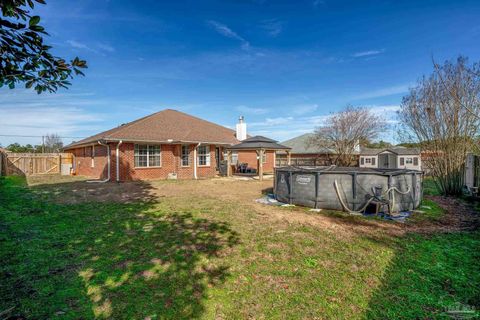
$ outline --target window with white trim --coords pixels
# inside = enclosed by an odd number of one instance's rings
[[[371,159],[373,158],[365,158],[365,162],[366,164],[370,164],[371,163]]]
[[[408,156],[405,160],[405,163],[408,164],[413,164],[413,158],[409,157]]]
[[[265,150],[262,155],[262,162],[264,165],[267,161],[267,156]]]
[[[185,167],[186,167],[190,165],[189,158],[190,160],[190,149],[189,145],[182,145],[181,154],[181,165]]]
[[[231,155],[232,159],[231,157],[232,164],[235,164],[235,166],[238,162],[238,153],[237,151],[233,151]]]
[[[161,149],[160,145],[143,145],[135,144],[134,151],[134,163],[135,167],[161,167]]]
[[[201,166],[209,166],[210,164],[210,146],[199,146],[198,149],[198,157],[197,155],[198,161],[198,165]]]

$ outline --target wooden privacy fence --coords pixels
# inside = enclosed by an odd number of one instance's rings
[[[5,169],[6,167],[6,157],[4,153],[0,150],[0,176],[6,175]]]
[[[5,175],[24,175],[28,176],[32,175],[53,174],[69,174],[69,170],[65,170],[65,168],[71,168],[73,161],[73,155],[69,153],[47,153],[43,154],[27,153],[9,153],[3,153],[4,162],[3,163],[5,167],[4,172]],[[61,170],[63,166],[64,170]]]

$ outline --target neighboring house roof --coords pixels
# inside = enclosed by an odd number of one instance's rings
[[[385,151],[387,149],[380,149],[366,148],[362,148],[360,152],[360,155],[376,155],[380,153],[381,152]]]
[[[362,148],[360,155],[364,156],[373,155],[377,155],[383,152],[388,152],[393,153],[399,155],[420,155],[420,150],[415,148],[396,147],[393,147],[389,148],[380,149],[366,148]]]
[[[208,143],[232,145],[239,142],[235,136],[235,131],[217,124],[171,109],[167,109],[161,111],[98,134],[68,145],[63,149],[71,149],[78,146],[91,144],[100,140],[105,141],[117,141],[121,140],[135,142],[179,142]]]
[[[281,144],[287,146],[291,148],[291,153],[294,154],[334,154],[333,150],[327,148],[323,148],[316,145],[311,141],[314,136],[314,133],[307,133],[300,136],[281,142]]]
[[[255,150],[259,149],[276,150],[289,150],[290,147],[279,144],[274,140],[261,136],[255,136],[244,140],[240,143],[230,147],[227,149],[234,150]]]

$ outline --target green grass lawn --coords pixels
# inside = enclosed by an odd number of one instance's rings
[[[11,309],[8,315],[21,315],[29,319],[85,319],[100,318],[125,319],[448,319],[444,309],[456,302],[480,309],[480,232],[423,235],[415,234],[396,236],[382,231],[345,233],[315,225],[288,222],[283,219],[271,219],[247,206],[241,206],[234,202],[187,194],[129,203],[93,202],[58,204],[42,185],[28,188],[21,177],[0,178],[0,312]],[[366,219],[345,217],[345,226],[365,223]],[[294,215],[297,211],[289,209],[283,212]]]

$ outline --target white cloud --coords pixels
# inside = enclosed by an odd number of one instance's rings
[[[295,137],[305,133],[311,133],[317,128],[325,125],[331,114],[325,114],[309,116],[305,115],[291,116],[268,117],[261,121],[251,123],[247,122],[247,129],[250,135],[263,135],[280,141],[284,141]],[[398,125],[398,120],[397,113],[400,108],[400,105],[365,105],[361,107],[367,108],[374,113],[383,117],[388,126],[387,130],[381,134],[382,140],[395,141],[394,134],[395,125]]]
[[[363,107],[367,108],[375,114],[382,117],[387,123],[388,124],[397,124],[398,122],[398,111],[400,110],[400,106],[398,105],[373,105],[369,106],[365,106]]]
[[[310,104],[306,105],[302,105],[296,106],[292,108],[292,112],[297,115],[302,115],[314,112],[315,111],[318,109],[318,105],[316,104]]]
[[[293,120],[293,117],[277,117],[273,118],[267,118],[264,120],[259,122],[247,123],[249,126],[254,127],[259,127],[259,128],[286,124]]]
[[[236,110],[242,113],[249,114],[260,115],[265,114],[269,112],[269,110],[265,108],[256,108],[245,106],[241,105],[243,106],[238,106],[237,105]]]
[[[0,97],[0,134],[6,135],[25,136],[40,136],[50,133],[56,133],[61,136],[74,137],[81,137],[96,133],[104,128],[102,125],[105,119],[102,114],[90,111],[84,107],[94,104],[94,100],[90,100],[90,93],[59,93],[52,95],[47,94],[37,95],[34,91],[26,90],[2,90]],[[39,144],[41,138],[34,138],[4,137],[0,135],[0,143],[5,146],[13,142]],[[69,143],[73,139],[64,139],[64,143]]]
[[[84,50],[99,54],[100,53],[104,55],[103,53],[99,52],[99,50],[111,53],[115,51],[114,47],[108,44],[104,43],[99,43],[93,47],[90,46],[82,42],[80,42],[76,40],[67,40],[66,43],[72,47],[72,48]]]
[[[381,49],[379,50],[372,50],[357,52],[353,54],[352,53],[352,57],[358,58],[360,57],[364,57],[376,55],[381,54],[385,52],[385,49]]]
[[[250,43],[231,29],[226,25],[219,22],[212,20],[207,21],[207,23],[212,27],[220,34],[228,38],[231,38],[237,40],[241,42],[241,48],[244,50],[248,50],[250,47]]]
[[[406,93],[411,85],[409,84],[404,84],[400,85],[392,86],[374,90],[367,92],[365,92],[354,97],[352,99],[356,100],[375,98],[389,96],[393,95],[398,94]]]
[[[262,21],[261,26],[269,35],[273,37],[277,37],[283,30],[283,22],[280,21],[276,19],[270,19]]]
[[[284,117],[266,118],[264,121],[251,123],[247,123],[247,129],[250,135],[263,135],[280,141],[284,141],[302,134],[312,132],[319,126],[323,124],[328,117],[328,115],[317,115],[319,116],[301,117],[294,117],[290,116]]]
[[[71,46],[75,48],[84,49],[90,49],[86,44],[73,40],[67,40],[66,42]]]
[[[100,49],[111,53],[111,52],[115,52],[115,48],[112,46],[104,43],[100,43],[99,45],[98,43],[98,46]]]
[[[98,51],[96,49],[92,48],[84,43],[74,40],[67,40],[66,43],[69,44],[72,48],[84,50],[89,51],[94,53],[98,53]]]
[[[50,133],[55,133],[65,137],[79,137],[79,132],[99,130],[102,128],[98,124],[104,120],[96,114],[90,113],[81,108],[69,107],[25,107],[21,108],[17,107],[5,107],[1,106],[0,110],[3,115],[0,119],[1,134],[21,136],[27,135],[32,136],[41,136]],[[26,140],[15,137],[0,137],[0,140],[5,146],[15,141]],[[29,143],[39,143],[39,138],[28,138]],[[68,143],[73,140],[80,140],[78,139],[66,138],[63,142]]]

